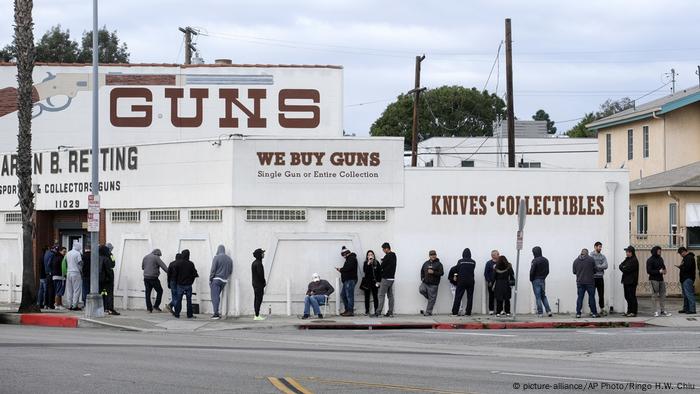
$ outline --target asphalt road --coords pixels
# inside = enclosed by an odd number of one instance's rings
[[[95,329],[65,329],[0,325],[0,393],[304,393],[308,392],[375,393],[417,392],[438,393],[594,392],[699,392],[677,385],[686,383],[700,387],[700,329],[618,329],[466,331],[462,330],[346,331],[244,330],[189,333],[142,333]]]

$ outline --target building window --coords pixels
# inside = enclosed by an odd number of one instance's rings
[[[628,160],[633,160],[633,129],[629,129],[627,133],[628,153],[627,158],[628,156]]]
[[[180,210],[150,210],[149,213],[149,222],[180,222]]]
[[[297,222],[306,221],[306,209],[246,209],[246,221],[254,221],[258,222],[265,221],[292,221]]]
[[[648,207],[645,205],[638,205],[637,208],[637,231],[638,237],[642,238],[643,236],[647,234],[648,228]]]
[[[688,247],[699,248],[700,248],[700,227],[687,227],[687,241]]]
[[[8,224],[22,224],[22,213],[20,212],[8,212],[4,214],[5,218],[5,223]]]
[[[461,167],[472,167],[476,166],[473,164],[475,164],[473,160],[462,160],[461,163]]]
[[[222,221],[222,209],[193,209],[189,211],[189,221],[194,222],[217,222]]]
[[[606,134],[606,163],[611,163],[612,161],[612,157],[611,134]]]
[[[643,158],[648,158],[649,156],[649,127],[644,125],[643,130]]]
[[[140,211],[110,211],[111,222],[116,223],[140,223]]]
[[[524,162],[522,161],[518,163],[518,167],[521,168],[541,168],[541,162]]]
[[[360,221],[386,221],[386,209],[327,209],[326,211],[327,221],[332,221],[336,222],[341,221],[351,221],[355,222]]]
[[[672,202],[669,206],[669,245],[674,246],[678,245],[677,244],[677,204]]]

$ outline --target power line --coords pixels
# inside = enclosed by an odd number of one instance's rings
[[[482,91],[486,90],[486,88],[493,72],[494,68],[497,64],[499,61],[501,48],[503,44],[503,40],[501,40],[498,47],[496,56],[495,57],[494,62],[492,66],[486,81],[482,90]],[[497,80],[498,82],[498,77]]]

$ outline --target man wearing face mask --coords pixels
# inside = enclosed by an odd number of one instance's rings
[[[312,280],[308,285],[304,303],[304,313],[301,319],[308,319],[309,317],[310,308],[313,308],[314,314],[318,316],[318,318],[324,318],[320,311],[320,306],[325,304],[327,302],[327,298],[335,291],[328,281],[321,279],[318,273],[314,273],[312,276]]]

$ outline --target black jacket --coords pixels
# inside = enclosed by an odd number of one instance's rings
[[[344,282],[351,280],[358,281],[358,276],[357,272],[358,268],[358,264],[357,257],[355,253],[351,253],[346,256],[344,264],[340,269],[341,277],[341,281]]]
[[[530,276],[530,280],[531,282],[537,279],[546,279],[549,273],[549,263],[548,259],[542,256],[542,252],[540,247],[536,245],[532,250],[534,258],[531,263]]]
[[[497,300],[507,300],[511,299],[511,283],[514,283],[515,277],[512,265],[509,263],[503,267],[501,267],[497,264],[494,269],[495,273],[494,278],[495,278],[494,287],[494,295]]]
[[[86,280],[90,280],[91,264],[91,251],[85,251],[82,256],[82,260],[83,262],[81,274],[82,278]]]
[[[63,275],[62,274],[62,261],[65,256],[63,254],[59,253],[55,253],[52,259],[51,264],[51,269],[52,275],[59,276]]]
[[[395,279],[395,274],[397,262],[396,254],[393,252],[388,252],[382,259],[381,267],[382,271],[382,279]]]
[[[624,285],[638,285],[639,267],[639,263],[636,255],[634,255],[626,258],[620,265],[619,268],[622,273],[622,277],[621,282]]]
[[[470,286],[474,284],[474,275],[476,263],[471,257],[471,252],[469,248],[464,248],[462,255],[462,259],[458,260],[457,269],[456,271],[457,275],[457,285],[462,286]]]
[[[99,278],[100,290],[104,290],[106,287],[110,287],[109,285],[114,283],[114,271],[115,263],[111,258],[111,254],[108,247],[101,245],[98,250],[99,258]]]
[[[376,259],[375,259],[373,264],[368,264],[368,261],[365,261],[363,265],[363,270],[364,276],[363,281],[370,286],[375,284],[381,281],[381,267]]]
[[[266,286],[266,282],[264,274],[264,268],[261,259],[257,259],[252,262],[251,268],[252,272],[252,284],[254,288],[261,288]]]
[[[173,271],[173,277],[178,286],[189,286],[193,284],[196,277],[198,277],[198,273],[195,267],[194,263],[189,260],[190,255],[189,250],[186,249],[181,252],[182,259],[178,261],[174,264]]]
[[[665,270],[666,268],[664,261],[660,254],[661,247],[655,245],[651,250],[651,256],[647,260],[646,265],[646,269],[649,276],[649,280],[664,281],[663,275],[660,272],[661,269]]]
[[[334,291],[334,289],[327,280],[322,279],[317,282],[315,281],[310,282],[307,288],[306,295],[323,295],[330,296]]]
[[[680,274],[679,279],[681,283],[687,279],[691,279],[694,281],[696,277],[695,260],[695,256],[692,252],[688,252],[683,258],[682,262],[680,266]]]
[[[439,259],[436,258],[434,261],[429,260],[425,261],[422,267],[421,272],[421,281],[429,285],[439,285],[441,278],[444,274],[443,266]],[[432,268],[433,272],[431,274],[427,271]]]

